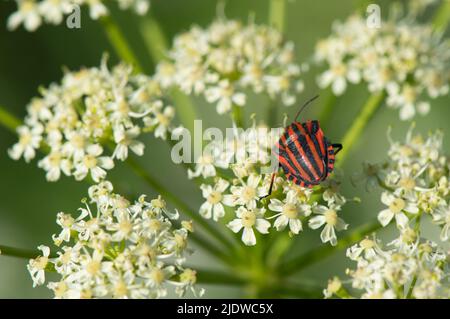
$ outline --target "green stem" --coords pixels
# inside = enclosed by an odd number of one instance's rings
[[[233,105],[232,108],[232,114],[231,112],[232,119],[238,128],[244,128],[244,122],[242,112],[242,107],[235,105]]]
[[[161,27],[156,19],[150,15],[145,16],[140,24],[140,30],[149,56],[151,57],[155,64],[167,58],[166,53],[169,48],[167,39]],[[197,117],[196,114],[195,107],[190,98],[176,88],[172,88],[170,94],[171,98],[172,98],[176,108],[178,116],[181,122],[189,131],[193,132],[194,126],[194,121]]]
[[[296,273],[309,266],[330,256],[338,251],[342,250],[363,239],[363,238],[381,228],[381,224],[376,220],[368,223],[357,228],[350,233],[338,240],[337,246],[332,246],[328,244],[324,244],[320,247],[312,250],[285,263],[281,267],[280,273],[287,275]]]
[[[319,115],[319,121],[321,125],[321,127],[327,128],[335,105],[337,100],[337,96],[332,93],[330,89],[329,88],[327,95],[324,106],[321,111]]]
[[[245,280],[235,275],[220,271],[204,269],[200,269],[194,266],[190,268],[197,270],[197,282],[200,283],[207,284],[230,285],[243,285],[247,282]]]
[[[17,117],[13,115],[4,108],[5,107],[0,106],[0,124],[13,133],[16,134],[16,128],[21,125],[21,121]]]
[[[126,62],[131,64],[134,68],[136,72],[141,73],[143,69],[137,58],[133,52],[125,37],[120,29],[117,24],[110,15],[100,17],[100,21],[111,44],[115,50],[118,56]]]
[[[269,25],[275,28],[281,33],[283,33],[285,29],[286,19],[286,4],[285,0],[270,0],[269,9]],[[275,99],[269,104],[267,116],[267,123],[270,127],[274,127],[277,116],[278,105]]]
[[[435,30],[439,32],[445,32],[446,29],[450,20],[450,0],[443,0],[442,4],[441,5],[438,9],[433,19],[432,23]]]
[[[417,276],[416,274],[413,278],[413,279],[409,288],[407,294],[405,298],[407,299],[411,299],[414,288],[417,281]]]
[[[4,245],[0,245],[0,256],[7,256],[20,258],[31,259],[35,258],[41,255],[42,254],[40,251],[36,250],[26,249],[13,247]]]
[[[286,4],[285,0],[270,0],[269,15],[269,24],[276,29],[281,32],[284,32],[286,21],[285,13],[286,9]]]
[[[380,91],[379,93],[371,95],[367,101],[354,121],[352,125],[347,131],[342,141],[343,148],[337,157],[339,159],[336,163],[337,166],[342,166],[350,151],[356,142],[361,136],[365,127],[374,114],[377,109],[384,99],[385,93]]]
[[[165,198],[171,202],[176,206],[183,212],[192,219],[211,235],[219,241],[226,247],[230,249],[230,251],[234,249],[234,247],[230,241],[220,232],[216,228],[211,225],[197,213],[192,210],[181,200],[170,192],[161,184],[157,181],[144,169],[132,158],[128,158],[127,162],[136,174],[145,180],[153,189],[159,193]]]
[[[144,17],[141,22],[139,27],[146,47],[149,55],[153,60],[156,63],[166,58],[166,53],[168,50],[168,42],[161,27],[155,18],[151,14]]]

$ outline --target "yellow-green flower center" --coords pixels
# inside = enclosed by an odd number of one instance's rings
[[[413,178],[407,177],[405,178],[404,178],[399,181],[399,185],[403,188],[407,190],[413,190],[416,185],[415,180]]]
[[[114,295],[116,298],[120,298],[126,296],[128,292],[128,290],[126,285],[121,279],[114,287]]]
[[[99,271],[101,267],[101,263],[99,261],[91,260],[86,266],[86,271],[91,275],[96,275]]]
[[[289,218],[290,219],[294,219],[298,217],[298,211],[297,206],[293,204],[288,203],[284,205],[282,209],[282,214]]]
[[[365,239],[360,242],[360,246],[364,249],[369,249],[374,247],[375,245],[374,241],[369,239]]]
[[[327,224],[331,226],[335,226],[337,224],[337,220],[338,220],[337,214],[335,210],[329,209],[331,210],[327,210],[324,214],[325,220]]]
[[[95,156],[90,155],[86,155],[83,160],[85,166],[89,169],[91,169],[97,166],[97,160]]]
[[[256,222],[256,215],[254,212],[250,211],[247,211],[243,213],[241,217],[242,225],[247,228],[250,228],[254,226]]]
[[[248,186],[244,186],[242,190],[242,200],[243,198],[244,202],[247,202],[255,198],[256,194],[256,189],[252,187]]]
[[[46,269],[45,268],[48,262],[48,257],[40,256],[34,260],[34,267],[40,270]]]
[[[208,197],[207,200],[210,204],[214,205],[219,203],[222,199],[222,195],[221,193],[217,191],[213,191]]]
[[[150,275],[151,279],[158,285],[159,285],[164,282],[165,277],[164,273],[161,269],[157,268],[153,270]]]
[[[405,208],[406,204],[404,200],[400,198],[395,198],[391,204],[390,203],[389,209],[395,214],[399,213]]]

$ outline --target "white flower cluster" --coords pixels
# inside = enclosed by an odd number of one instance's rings
[[[440,239],[447,242],[450,238],[450,160],[443,150],[443,134],[439,131],[432,133],[426,138],[419,134],[414,136],[412,124],[404,142],[396,142],[389,137],[391,146],[388,153],[389,159],[383,163],[375,165],[366,165],[367,180],[368,184],[379,184],[384,190],[381,196],[382,203],[387,207],[377,214],[379,222],[385,226],[394,221],[399,231],[406,231],[414,221],[418,222],[423,214],[430,216],[432,223],[441,227]]]
[[[447,299],[450,295],[449,269],[448,262],[449,254],[438,248],[436,244],[430,241],[421,241],[412,235],[409,245],[400,247],[396,241],[390,244],[394,248],[382,249],[378,240],[367,238],[347,250],[347,256],[358,263],[355,270],[348,269],[347,273],[351,278],[351,285],[356,293],[351,293],[346,289],[341,281],[336,277],[329,281],[328,287],[324,291],[325,298],[330,298],[334,295],[341,298],[351,298],[361,290],[360,298],[385,299],[404,298],[431,299],[442,298]]]
[[[139,156],[144,153],[144,144],[137,140],[142,132],[153,131],[156,137],[165,138],[174,114],[174,107],[164,105],[162,93],[158,84],[153,79],[143,75],[132,75],[131,68],[124,64],[120,64],[108,71],[105,58],[100,68],[95,67],[65,74],[60,84],[54,83],[47,88],[41,89],[41,97],[34,98],[28,106],[28,114],[23,125],[18,128],[19,141],[9,151],[9,155],[16,160],[23,156],[27,162],[34,158],[39,147],[48,148],[48,153],[37,165],[45,170],[47,181],[58,181],[62,172],[68,176],[72,175],[78,180],[83,180],[89,173],[96,182],[106,177],[106,171],[114,167],[113,159],[126,160],[129,149]],[[114,149],[111,156],[105,156],[103,146],[110,146]]]
[[[294,46],[292,42],[284,42],[281,34],[275,29],[262,25],[249,24],[244,26],[238,21],[217,20],[205,29],[195,26],[188,31],[175,38],[173,47],[168,54],[170,58],[168,62],[163,62],[158,65],[156,77],[164,87],[175,86],[180,88],[184,93],[198,95],[202,94],[209,103],[215,103],[219,114],[229,112],[233,105],[243,107],[246,103],[246,90],[250,89],[256,93],[267,93],[272,99],[281,98],[283,105],[292,105],[296,99],[296,93],[303,90],[303,83],[299,78],[302,68],[294,62]]]
[[[444,242],[448,242],[450,238],[450,186],[449,181],[450,161],[443,151],[443,136],[441,132],[430,133],[426,139],[419,134],[414,135],[412,125],[404,142],[395,142],[389,137],[391,146],[388,152],[389,159],[383,163],[372,165],[365,164],[365,173],[368,186],[380,185],[384,190],[380,199],[387,207],[377,214],[382,227],[394,222],[398,230],[398,236],[388,244],[389,249],[382,249],[377,240],[367,238],[347,250],[347,256],[357,262],[357,269],[347,271],[351,278],[353,288],[363,289],[362,298],[446,298],[450,297],[449,264],[450,256],[431,241],[420,238],[421,220],[430,220],[436,226],[440,227],[440,239]],[[342,298],[351,297],[338,278],[330,281],[325,293],[326,298],[335,295]]]
[[[52,290],[56,298],[158,298],[166,295],[170,285],[180,297],[190,290],[196,295],[204,293],[193,288],[196,282],[196,271],[183,267],[187,250],[188,233],[193,230],[191,222],[182,222],[180,228],[174,229],[172,221],[178,219],[178,213],[168,213],[164,200],[160,197],[147,202],[144,195],[132,204],[122,196],[113,193],[112,183],[105,181],[89,188],[89,201],[84,208],[80,208],[80,214],[77,218],[62,212],[57,215],[57,223],[62,229],[60,233],[52,236],[57,248],[56,256],[50,255],[50,249],[44,245],[39,247],[43,255],[29,261],[28,268],[35,286],[45,284],[45,271],[55,271],[60,277],[60,281],[48,283],[48,288]]]
[[[90,17],[95,20],[101,17],[109,14],[108,10],[103,0],[15,0],[19,9],[8,17],[7,26],[11,31],[23,24],[26,30],[31,32],[36,30],[43,22],[55,25],[61,24],[65,16],[69,15],[75,12],[75,6],[83,6],[85,5],[89,7]],[[133,9],[138,15],[143,15],[148,11],[150,4],[150,0],[116,0],[120,9]]]
[[[339,183],[331,178],[315,189],[304,188],[296,185],[280,176],[275,179],[273,195],[261,201],[261,197],[268,194],[271,177],[271,173],[261,174],[262,168],[268,165],[271,159],[271,150],[279,136],[278,130],[271,130],[266,127],[254,125],[246,130],[236,130],[232,138],[228,138],[221,142],[212,142],[208,147],[208,151],[198,160],[194,171],[188,170],[189,178],[202,176],[204,183],[200,186],[205,201],[201,206],[199,212],[203,217],[217,221],[223,218],[228,221],[227,226],[235,233],[242,231],[242,240],[245,245],[256,245],[255,230],[262,234],[268,234],[272,228],[281,231],[288,229],[290,234],[296,235],[303,230],[303,223],[308,223],[309,227],[313,229],[323,228],[320,236],[322,241],[337,245],[336,231],[347,229],[347,224],[337,215],[346,201],[345,197],[338,193]],[[321,196],[324,203],[318,204]],[[270,222],[274,219],[273,226]]]
[[[416,113],[425,114],[429,111],[430,105],[425,99],[425,94],[431,99],[448,94],[449,90],[450,70],[450,48],[449,43],[441,40],[441,35],[434,33],[431,25],[418,24],[410,19],[399,19],[387,21],[382,21],[380,28],[367,28],[365,18],[356,14],[343,23],[336,23],[333,28],[333,34],[316,45],[315,60],[328,68],[318,78],[318,83],[322,88],[331,86],[334,95],[340,95],[344,93],[348,83],[358,83],[364,80],[370,92],[384,91],[387,96],[386,101],[388,106],[400,110],[400,119],[404,120],[411,119]]]

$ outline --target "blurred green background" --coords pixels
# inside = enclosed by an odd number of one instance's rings
[[[13,32],[6,31],[6,18],[16,9],[13,1],[1,1],[0,9],[0,104],[22,119],[25,114],[25,106],[30,99],[37,94],[37,89],[61,78],[63,66],[76,70],[81,66],[98,66],[103,52],[111,52],[111,64],[117,62],[117,58],[107,40],[100,24],[88,18],[86,7],[83,11],[81,29],[68,29],[64,26],[43,26],[32,34],[21,29]],[[8,157],[7,150],[17,139],[11,133],[0,127],[0,244],[34,249],[40,243],[51,244],[51,235],[58,230],[55,220],[56,213],[62,211],[75,213],[81,199],[87,194],[86,184],[65,178],[56,183],[46,183],[44,172],[36,167],[36,160],[28,165],[23,161],[15,162]],[[393,137],[403,138],[409,124],[398,120],[398,112],[382,107],[368,126],[345,166],[345,181],[343,192],[347,197],[358,196],[364,201],[360,204],[350,203],[344,208],[343,217],[350,225],[350,229],[375,217],[381,206],[378,193],[367,194],[362,188],[355,188],[349,182],[349,175],[359,168],[362,161],[376,161],[384,159],[387,149],[386,130],[389,125],[393,125]],[[311,59],[316,41],[328,35],[333,21],[345,18],[361,5],[361,1],[343,0],[336,1],[322,0],[294,0],[287,3],[286,38],[295,42],[298,63]],[[215,18],[217,1],[211,0],[151,0],[151,12],[158,20],[169,38],[195,24],[206,26]],[[200,191],[192,187],[183,170],[170,162],[169,150],[165,143],[146,136],[146,154],[140,161],[169,188],[181,196],[194,207],[198,207],[202,201]],[[40,298],[51,296],[46,288],[33,288],[26,267],[27,260],[0,256],[0,298]],[[352,86],[336,105],[330,127],[325,128],[327,136],[335,142],[339,141],[368,95],[363,86]],[[447,137],[444,147],[449,148],[450,129],[448,125],[450,111],[448,96],[433,101],[430,114],[425,117],[416,117],[417,131],[425,133],[430,129],[441,128]],[[328,278],[334,275],[343,276],[348,263],[342,251],[332,257],[298,275],[299,280],[316,283],[325,286]],[[267,0],[228,0],[226,6],[226,14],[228,18],[246,21],[250,14],[254,14],[257,23],[267,23],[269,5]],[[136,15],[128,11],[118,11],[113,8],[112,12],[150,74],[154,66],[146,56],[146,51],[139,34]],[[122,190],[132,193],[155,194],[146,186],[121,163],[108,176]],[[194,99],[198,113],[204,120],[203,127],[213,126],[226,127],[230,124],[228,117],[219,117],[212,106],[207,105],[200,99]],[[305,230],[297,239],[287,257],[291,257],[319,245],[319,233]],[[319,70],[313,67],[305,77],[306,89],[299,98],[299,102],[321,92],[314,81]],[[207,286],[207,297],[242,297],[244,292],[238,288]],[[254,112],[260,120],[266,115],[268,102],[257,98],[250,100],[245,109],[246,118]],[[197,251],[191,264],[209,268],[220,267],[212,258]],[[314,118],[320,111],[326,99],[321,99],[305,112],[304,118]],[[427,236],[434,239],[438,237],[437,229],[424,229]],[[384,15],[389,1],[372,1],[380,4]],[[294,108],[278,111],[280,125],[283,112],[295,112]]]

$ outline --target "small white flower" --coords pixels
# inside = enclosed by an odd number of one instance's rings
[[[313,208],[313,213],[318,214],[318,216],[312,217],[309,221],[309,227],[313,229],[317,229],[325,225],[320,236],[323,243],[330,242],[333,246],[337,244],[337,238],[335,233],[335,229],[339,231],[347,229],[348,225],[342,219],[338,217],[337,212],[340,208],[339,206],[330,205],[330,207],[319,205]]]
[[[141,142],[134,139],[140,135],[140,129],[137,125],[127,130],[121,126],[114,131],[114,139],[117,144],[112,156],[113,159],[116,158],[123,161],[128,157],[128,149],[131,149],[137,156],[143,156],[145,145]]]
[[[72,168],[71,163],[68,159],[64,158],[64,156],[62,152],[58,150],[52,150],[50,154],[45,157],[38,163],[38,167],[42,168],[47,171],[46,176],[47,181],[57,181],[60,177],[62,171],[65,175],[69,176]]]
[[[299,203],[297,198],[293,192],[289,192],[283,202],[277,199],[271,199],[269,206],[268,204],[269,209],[275,212],[280,212],[272,217],[276,217],[276,218],[273,226],[279,231],[284,230],[288,224],[290,231],[294,234],[298,234],[302,229],[302,224],[300,218],[303,216],[309,216],[311,213],[311,207],[308,205]]]
[[[319,86],[323,88],[331,85],[333,93],[336,95],[342,95],[346,89],[348,80],[351,83],[358,83],[361,77],[358,70],[341,62],[340,62],[330,64],[330,70],[325,71],[318,79]]]
[[[175,114],[175,110],[172,106],[168,106],[161,112],[159,108],[157,108],[153,111],[154,115],[152,118],[146,117],[144,120],[145,125],[149,127],[156,127],[154,131],[155,133],[155,137],[159,137],[163,139],[166,139],[167,132],[170,130],[170,125],[173,118]]]
[[[437,224],[441,226],[442,228],[440,235],[440,240],[445,241],[449,240],[450,236],[450,208],[447,204],[447,206],[442,206],[438,207],[438,208],[433,215],[433,221]]]
[[[189,169],[188,172],[188,178],[191,179],[197,177],[201,175],[203,178],[212,177],[216,175],[216,170],[214,166],[214,160],[213,156],[208,154],[204,154],[198,158],[196,162],[195,171],[193,171]]]
[[[18,7],[18,11],[14,12],[8,19],[7,26],[8,24],[8,29],[12,30],[16,29],[19,25],[23,23],[26,30],[31,32],[36,30],[40,25],[42,21],[39,11],[37,1],[33,0],[17,0]]]
[[[228,80],[224,80],[219,82],[217,87],[212,87],[205,91],[205,95],[207,102],[212,103],[217,102],[217,113],[222,114],[229,112],[234,104],[241,107],[245,105],[246,99],[245,94],[236,92],[235,93],[233,88]]]
[[[381,198],[382,203],[388,206],[388,208],[381,211],[378,215],[378,219],[382,226],[384,227],[388,225],[395,216],[396,225],[400,228],[405,228],[408,224],[409,220],[407,216],[404,212],[413,214],[417,214],[419,210],[418,209],[417,204],[407,199],[395,196],[387,192],[383,192]]]
[[[232,194],[225,195],[224,199],[224,203],[229,206],[241,205],[245,205],[249,208],[256,208],[256,204],[260,197],[264,195],[266,191],[264,187],[260,186],[261,175],[252,174],[248,177],[246,182],[241,181],[242,186],[231,186],[230,190]]]
[[[38,257],[35,259],[31,259],[29,262],[27,267],[33,280],[33,287],[35,287],[39,285],[42,285],[45,281],[45,270],[49,261],[50,250],[49,247],[43,245],[39,245],[37,249],[41,250],[43,255]]]
[[[228,188],[229,184],[225,179],[219,179],[213,187],[209,185],[202,184],[200,187],[202,191],[203,196],[207,201],[201,205],[199,213],[205,218],[210,219],[212,216],[215,221],[217,221],[225,215],[225,211],[222,203],[223,199],[223,192]]]
[[[366,238],[357,244],[354,245],[347,249],[346,254],[347,257],[355,261],[359,260],[363,254],[365,259],[369,260],[376,256],[377,250],[377,244],[374,240]]]
[[[41,135],[43,130],[42,126],[38,125],[31,129],[26,126],[21,126],[17,128],[17,132],[19,136],[19,142],[17,143],[10,149],[8,151],[9,156],[15,160],[18,160],[22,155],[27,163],[34,158],[36,153],[35,150],[39,148],[42,137]]]
[[[249,210],[242,206],[237,209],[236,214],[237,218],[228,223],[227,225],[234,233],[238,233],[243,228],[242,239],[243,243],[248,246],[252,246],[256,244],[256,239],[255,234],[253,228],[262,234],[267,234],[271,223],[264,219],[264,209],[253,209]]]
[[[97,144],[92,144],[94,145],[89,145],[86,149],[86,153],[82,159],[82,160],[75,164],[75,170],[74,175],[77,180],[83,180],[89,172],[92,178],[95,182],[99,182],[100,180],[105,178],[106,174],[106,170],[112,169],[115,166],[111,158],[106,156],[100,156],[103,152],[102,147]]]

